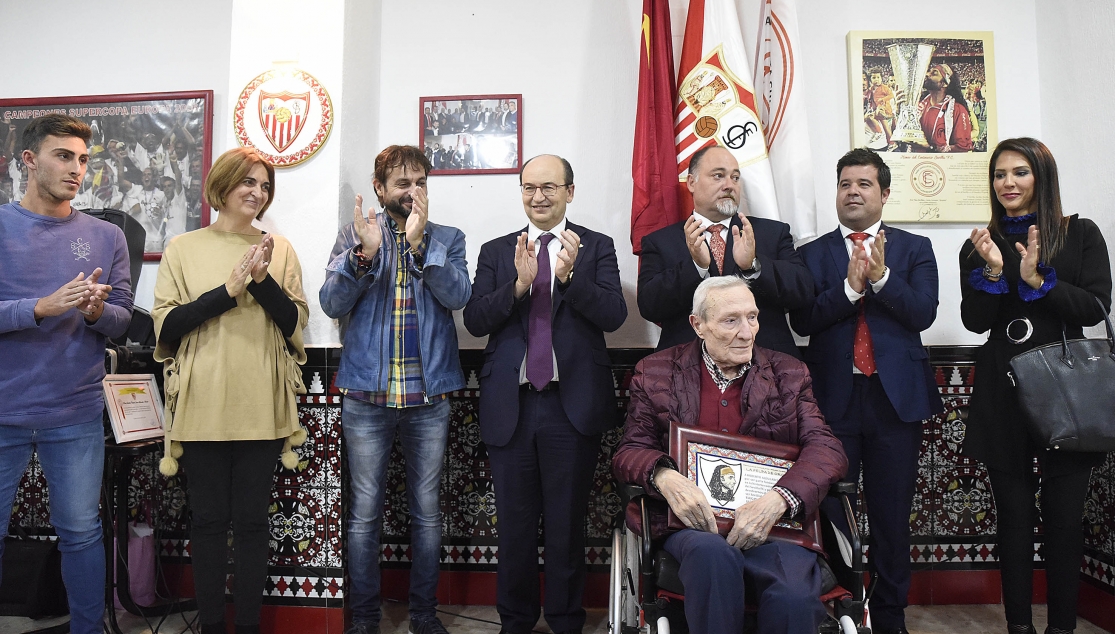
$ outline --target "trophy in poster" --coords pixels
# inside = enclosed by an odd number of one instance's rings
[[[917,110],[918,101],[935,46],[922,43],[903,42],[886,46],[889,55],[897,88],[903,91],[906,99],[900,104],[895,123],[895,128],[891,136],[893,142],[929,145],[922,128]]]

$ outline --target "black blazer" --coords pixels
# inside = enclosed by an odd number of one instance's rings
[[[637,296],[639,310],[644,319],[660,324],[662,331],[656,351],[693,340],[697,336],[688,321],[694,292],[702,281],[687,247],[684,232],[684,221],[651,233],[643,238]],[[789,354],[800,359],[801,355],[786,321],[786,311],[807,306],[813,301],[813,279],[794,247],[788,224],[769,219],[749,218],[755,234],[757,256],[762,270],[759,278],[751,282],[759,311],[760,330],[755,345]],[[714,261],[710,266],[710,276],[727,275],[740,275],[741,271],[731,257],[733,240],[729,231],[725,259],[725,271],[719,272]],[[739,227],[743,224],[734,216],[730,225]]]
[[[1044,297],[1028,302],[1019,297],[1021,259],[1014,244],[1027,242],[1027,234],[993,236],[1005,260],[1002,274],[1008,285],[1007,294],[992,294],[972,287],[970,279],[974,271],[982,269],[985,263],[969,240],[964,243],[959,254],[961,301],[960,312],[965,328],[976,333],[989,332],[988,339],[978,350],[963,453],[993,469],[1019,475],[1031,473],[1033,454],[1044,455],[1030,437],[1029,428],[1009,376],[1011,358],[1038,346],[1061,341],[1062,329],[1069,340],[1083,338],[1083,327],[1101,323],[1111,304],[1112,279],[1108,248],[1101,231],[1093,221],[1073,215],[1069,219],[1063,247],[1048,265],[1055,270],[1056,283]],[[1029,340],[1020,345],[1009,343],[1004,330],[1012,320],[1024,317],[1032,321],[1033,333]],[[1106,454],[1095,452],[1076,452],[1076,462],[1097,466],[1103,463]],[[1044,474],[1056,477],[1060,463],[1049,461],[1043,464]]]
[[[939,289],[938,271],[930,239],[885,225],[881,227],[886,231],[885,262],[890,271],[887,283],[877,295],[868,285],[864,307],[873,345],[878,375],[889,400],[900,418],[909,422],[921,421],[943,410],[934,374],[919,334],[935,321]],[[801,247],[802,258],[814,276],[816,299],[809,307],[790,312],[790,320],[795,331],[811,338],[805,357],[813,379],[813,390],[825,418],[841,418],[847,410],[852,391],[853,369],[852,353],[859,306],[848,301],[844,288],[849,259],[845,240],[837,229]]]
[[[582,239],[572,277],[565,289],[555,283],[553,291],[552,341],[557,361],[561,402],[567,416],[578,431],[586,435],[598,434],[619,423],[615,402],[615,390],[604,334],[618,329],[626,319],[627,309],[620,283],[616,253],[612,238],[568,222],[566,226]],[[520,370],[526,353],[530,302],[529,292],[517,301],[513,295],[517,274],[514,264],[515,243],[524,229],[483,244],[478,260],[472,295],[463,312],[465,328],[475,336],[489,336],[480,375],[479,414],[482,440],[488,445],[501,446],[508,442],[517,426]]]

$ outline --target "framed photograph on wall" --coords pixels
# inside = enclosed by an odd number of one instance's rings
[[[51,113],[69,114],[89,124],[93,134],[89,149],[90,157],[85,177],[72,204],[75,209],[117,209],[127,212],[143,226],[146,232],[144,260],[159,260],[166,243],[174,236],[209,224],[209,208],[200,192],[211,162],[213,91],[187,92],[12,99],[0,100],[0,204],[19,201],[26,192],[27,174],[22,161],[22,133],[32,119]]]
[[[852,147],[866,147],[878,151],[892,171],[891,193],[883,212],[885,222],[986,222],[991,215],[987,185],[987,160],[997,141],[993,39],[992,32],[877,32],[855,31],[849,33],[849,83]]]
[[[493,95],[450,96],[420,97],[419,143],[433,166],[431,174],[518,174],[522,160],[522,94],[499,94]]]

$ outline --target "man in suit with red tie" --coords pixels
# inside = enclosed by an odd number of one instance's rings
[[[786,310],[808,306],[813,298],[813,282],[794,246],[789,225],[775,220],[749,217],[740,211],[742,187],[739,162],[729,150],[716,145],[695,152],[690,160],[687,186],[693,197],[694,213],[687,219],[643,237],[637,295],[639,310],[644,319],[659,324],[662,330],[656,351],[694,340],[697,336],[688,321],[694,292],[703,279],[724,275],[738,276],[748,280],[758,306],[761,324],[756,345],[801,358],[800,354],[786,321]]]
[[[604,332],[614,331],[627,319],[613,239],[565,220],[565,209],[574,198],[573,171],[566,159],[545,154],[526,161],[519,175],[528,224],[524,229],[484,244],[479,255],[472,297],[464,311],[464,326],[475,336],[489,336],[480,373],[480,428],[492,467],[498,517],[497,609],[504,633],[525,634],[533,629],[540,615],[537,537],[540,515],[545,523],[545,619],[553,632],[581,632],[586,616],[582,603],[585,576],[584,521],[603,431],[619,423]]]
[[[871,539],[869,566],[880,576],[871,604],[873,632],[905,634],[904,614],[910,582],[910,550],[909,521],[922,434],[921,421],[943,411],[939,394],[920,334],[934,322],[938,301],[938,272],[930,240],[881,223],[882,209],[890,193],[890,170],[877,153],[866,149],[855,149],[842,156],[837,165],[838,183],[837,198],[838,228],[799,249],[814,278],[816,298],[811,306],[790,312],[791,325],[798,334],[811,336],[805,358],[811,372],[816,399],[834,434],[842,441],[849,463],[846,481],[858,482],[861,466]]]

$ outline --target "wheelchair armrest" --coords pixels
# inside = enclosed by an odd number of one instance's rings
[[[852,570],[861,574],[864,570],[863,556],[863,540],[856,521],[855,512],[851,504],[851,497],[858,493],[858,483],[844,481],[833,483],[827,495],[839,500],[844,519],[849,531],[848,538],[853,554]]]
[[[647,494],[646,490],[641,486],[637,484],[627,483],[620,484],[619,494],[624,508],[631,501]]]

